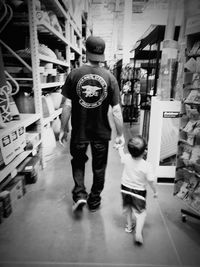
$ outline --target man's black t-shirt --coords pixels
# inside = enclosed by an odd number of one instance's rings
[[[109,105],[114,106],[120,102],[120,97],[118,84],[116,79],[109,71],[102,67],[96,67],[88,65],[84,65],[79,68],[72,70],[68,76],[62,89],[62,94],[67,98],[71,99],[72,103],[72,114],[71,118],[72,130],[71,137],[74,142],[78,142],[106,140],[110,140],[111,136],[111,130],[110,125],[108,119],[108,113]]]

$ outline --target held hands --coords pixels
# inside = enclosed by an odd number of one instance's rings
[[[117,136],[115,140],[114,148],[118,149],[119,148],[124,146],[125,142],[124,136],[122,134],[121,136]]]
[[[64,142],[68,142],[67,141],[68,132],[67,132],[62,129],[60,129],[59,138],[59,143],[63,146],[64,146]]]

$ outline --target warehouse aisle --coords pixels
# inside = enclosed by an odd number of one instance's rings
[[[120,178],[122,169],[117,152],[113,149],[111,141],[106,178],[105,189],[102,195],[102,208],[95,213],[90,213],[85,207],[82,217],[75,218],[71,211],[72,202],[71,195],[72,184],[69,149],[68,144],[64,150],[58,144],[54,159],[48,162],[47,166],[41,173],[37,183],[29,186],[27,192],[23,198],[19,200],[15,210],[0,226],[0,267],[13,266],[28,267],[51,266],[55,267],[62,266],[118,266],[122,267],[129,266],[152,267],[199,266],[200,260],[200,222],[189,217],[186,223],[181,222],[180,210],[184,205],[173,196],[173,185],[158,185],[159,200],[153,199],[150,189],[148,196],[148,213],[147,220],[144,230],[144,245],[140,247],[134,244],[133,234],[127,234],[124,230],[125,219],[122,214],[120,192]],[[89,190],[91,184],[91,160],[86,167],[86,185]],[[126,137],[132,132],[137,132],[137,128],[132,127],[130,132],[129,124],[127,125]]]

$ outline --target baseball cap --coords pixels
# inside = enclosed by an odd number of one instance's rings
[[[89,36],[86,41],[86,53],[87,59],[91,60],[92,61],[104,62],[105,60],[104,49],[105,51],[105,43],[103,39],[97,36]]]

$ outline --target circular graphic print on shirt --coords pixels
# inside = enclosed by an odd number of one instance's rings
[[[79,81],[77,85],[77,93],[80,98],[79,102],[83,107],[88,108],[95,108],[101,105],[103,101],[107,96],[107,84],[104,79],[100,76],[95,74],[85,74]]]

